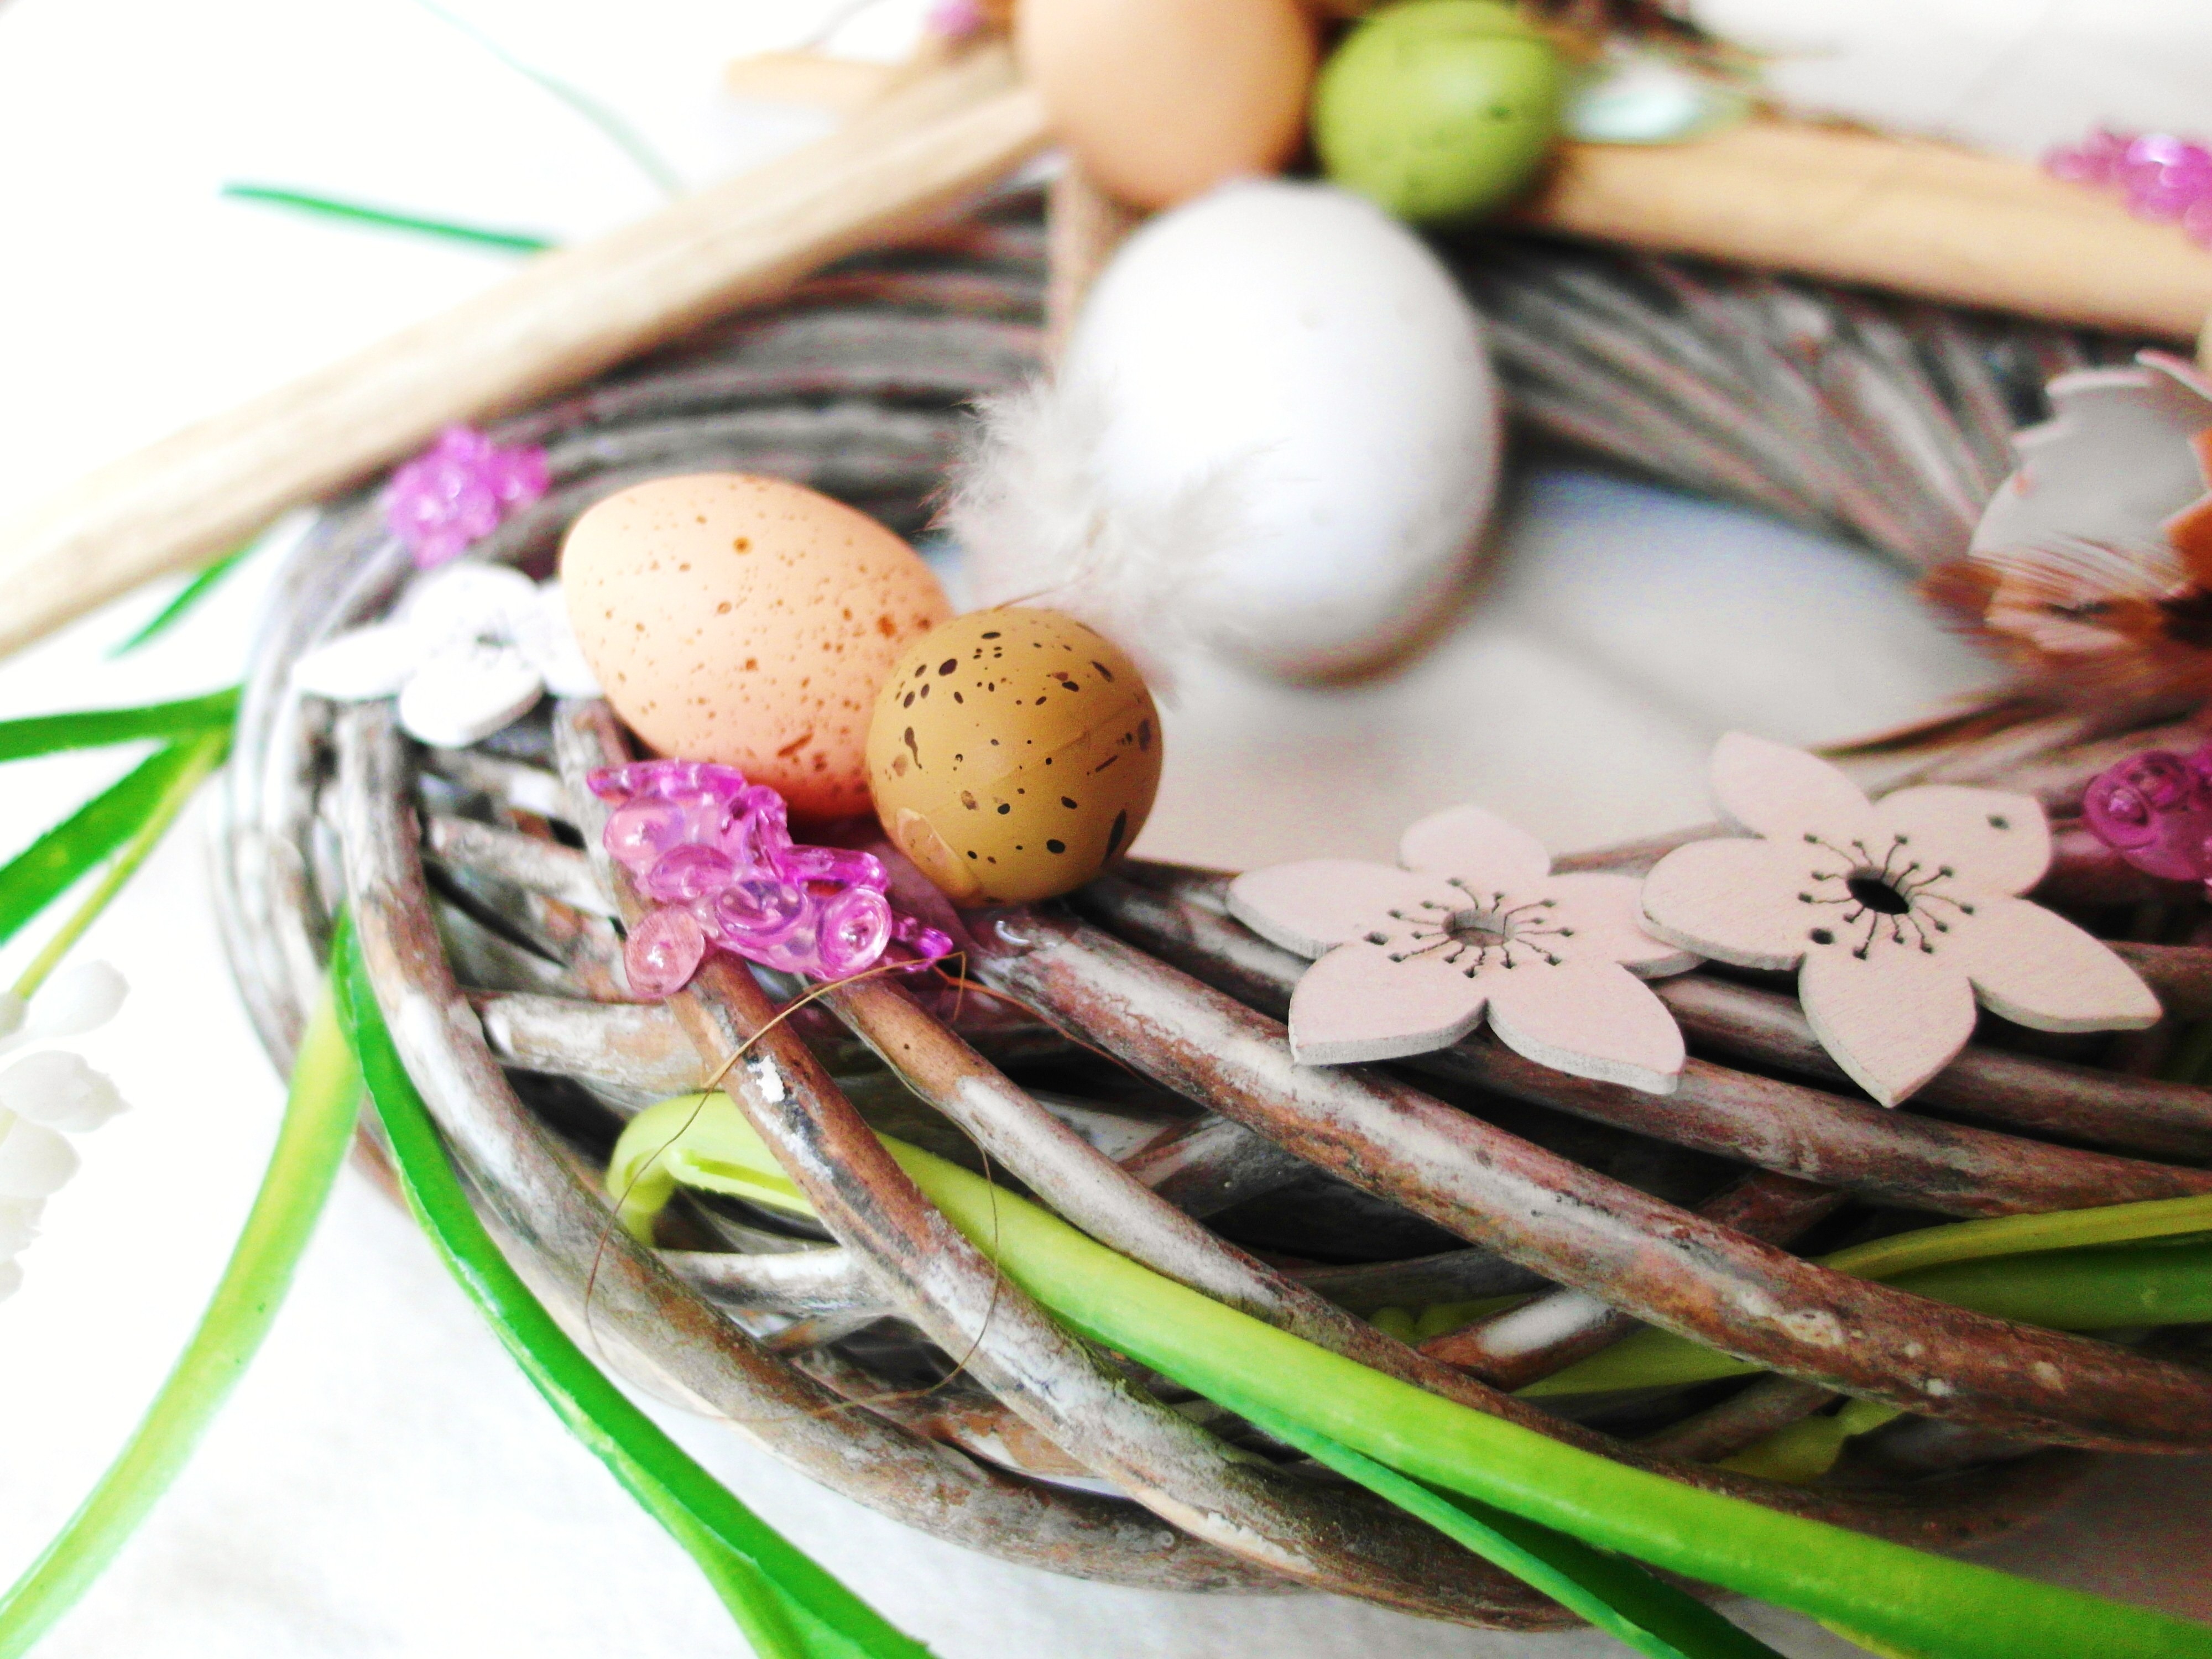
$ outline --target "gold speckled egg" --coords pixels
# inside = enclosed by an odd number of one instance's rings
[[[819,820],[866,812],[866,726],[878,688],[902,648],[951,613],[936,575],[900,537],[855,509],[787,480],[735,473],[660,477],[597,502],[572,526],[561,556],[563,589],[580,645],[616,711],[658,752],[734,766],[785,795],[796,818]]]
[[[866,759],[878,813],[890,838],[957,904],[1034,901],[1067,892],[1091,879],[1133,842],[1152,808],[1161,771],[1162,745],[1157,709],[1137,668],[1114,644],[1077,620],[1055,611],[1014,606],[972,613],[946,623],[906,651],[882,685],[869,731]]]

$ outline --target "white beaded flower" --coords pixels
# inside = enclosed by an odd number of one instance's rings
[[[556,696],[596,696],[600,690],[577,645],[557,580],[538,585],[508,567],[465,560],[441,568],[415,581],[389,621],[350,631],[302,657],[293,669],[293,683],[301,691],[337,701],[360,702],[397,695],[399,724],[412,736],[431,747],[461,748],[491,735],[528,713],[548,690]]]
[[[2043,878],[2052,852],[2045,811],[2032,796],[1948,785],[1904,788],[1874,804],[1838,769],[1810,754],[1736,732],[1722,738],[1712,760],[1712,787],[1725,817],[1757,837],[1697,841],[1670,854],[1651,872],[1642,893],[1644,923],[1652,933],[1706,957],[1749,968],[1796,970],[1799,997],[1815,1036],[1844,1070],[1881,1104],[1894,1106],[1928,1082],[1969,1040],[1979,1004],[2012,1022],[2051,1032],[2142,1029],[2158,1019],[2160,1006],[2145,984],[2108,948],[2075,924],[2020,896]]]
[[[22,1276],[14,1258],[35,1238],[43,1201],[74,1175],[79,1160],[65,1135],[97,1129],[126,1105],[111,1079],[90,1067],[80,1055],[64,1048],[40,1048],[0,1068],[0,1298],[14,1293]],[[120,973],[105,963],[92,963],[65,972],[26,1002],[11,995],[0,995],[0,1054],[84,1034],[108,1023],[118,1010],[127,989]]]
[[[1485,810],[1464,805],[1425,817],[1404,832],[1400,869],[1354,860],[1323,859],[1279,866],[1239,876],[1228,891],[1231,913],[1273,943],[1319,961],[1299,979],[1289,1013],[1292,1058],[1310,1066],[1383,1060],[1449,1047],[1485,1022],[1507,1047],[1551,1068],[1664,1095],[1675,1090],[1686,1055],[1679,1026],[1643,980],[1688,970],[1696,957],[1647,933],[1638,917],[1638,884],[1629,877],[1594,873],[1551,874],[1549,854],[1534,838]]]

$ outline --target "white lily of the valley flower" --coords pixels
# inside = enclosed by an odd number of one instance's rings
[[[508,567],[465,560],[440,568],[415,581],[389,621],[349,632],[303,657],[293,668],[293,684],[304,692],[338,701],[359,702],[397,695],[399,723],[411,736],[433,747],[463,747],[488,737],[528,713],[548,690],[556,696],[595,696],[600,690],[576,643],[557,580],[539,585]]]
[[[0,1300],[21,1285],[21,1273],[13,1259],[34,1239],[44,1200],[66,1182],[77,1169],[78,1158],[66,1135],[96,1129],[126,1105],[112,1082],[67,1048],[40,1048],[0,1068]],[[128,988],[118,970],[103,962],[68,969],[26,1003],[12,995],[0,996],[0,1053],[84,1034],[107,1023],[118,1010]]]

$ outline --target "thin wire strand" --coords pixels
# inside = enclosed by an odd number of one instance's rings
[[[936,963],[904,960],[879,963],[862,972],[817,984],[787,1005],[735,1049],[704,1082],[684,1122],[638,1165],[609,1208],[607,1224],[599,1235],[585,1288],[581,1311],[586,1336],[596,1343],[592,1313],[598,1276],[623,1206],[644,1175],[688,1133],[708,1103],[742,1059],[770,1033],[808,1004],[833,991],[878,977],[936,967]],[[811,1414],[823,1419],[853,1410],[924,1399],[950,1386],[965,1373],[988,1337],[1007,1280],[999,1261],[1000,1231],[998,1188],[988,1150],[961,1125],[953,1125],[975,1148],[991,1207],[991,1249],[985,1254],[993,1271],[992,1293],[975,1336],[945,1375],[921,1389],[892,1390],[844,1399]]]
[[[415,0],[421,8],[477,45],[509,69],[528,79],[591,125],[619,149],[672,201],[685,195],[685,183],[673,167],[661,156],[626,119],[574,84],[530,64],[476,25],[433,0]]]

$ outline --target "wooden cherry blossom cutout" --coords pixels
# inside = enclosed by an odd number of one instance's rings
[[[2142,558],[2197,538],[2211,498],[2201,442],[2212,426],[2212,386],[2192,365],[2163,352],[2145,351],[2130,365],[2074,371],[2055,378],[2047,388],[2054,417],[2014,436],[2021,465],[1995,492],[1972,539],[1974,555],[2018,556],[2022,550],[2106,547]]]
[[[1638,884],[1626,876],[1550,873],[1550,856],[1538,842],[1493,814],[1463,805],[1415,823],[1401,842],[1401,869],[1345,859],[1311,860],[1240,876],[1229,890],[1231,914],[1274,944],[1319,961],[1298,981],[1289,1017],[1291,1054],[1301,1064],[1328,1065],[1392,1059],[1451,1045],[1487,1020],[1500,1041],[1528,1058],[1559,1071],[1661,1094],[1673,1092],[1685,1062],[1683,1039],[1670,1013],[1640,981],[1689,969],[1696,957],[1651,936],[1638,920]]]
[[[1717,745],[1711,771],[1726,813],[1757,836],[1692,842],[1662,859],[1643,885],[1642,921],[1650,933],[1705,957],[1747,967],[1798,970],[1798,993],[1815,1035],[1838,1064],[1877,1101],[1893,1107],[1924,1085],[1954,1057],[1972,1034],[1976,1003],[2015,1023],[2052,1032],[2142,1029],[2160,1018],[2155,996],[2114,953],[2073,923],[2020,896],[2042,878],[2051,860],[2050,831],[2041,805],[2027,795],[1948,786],[1905,788],[1873,804],[1837,769],[1804,752],[1735,732]]]

